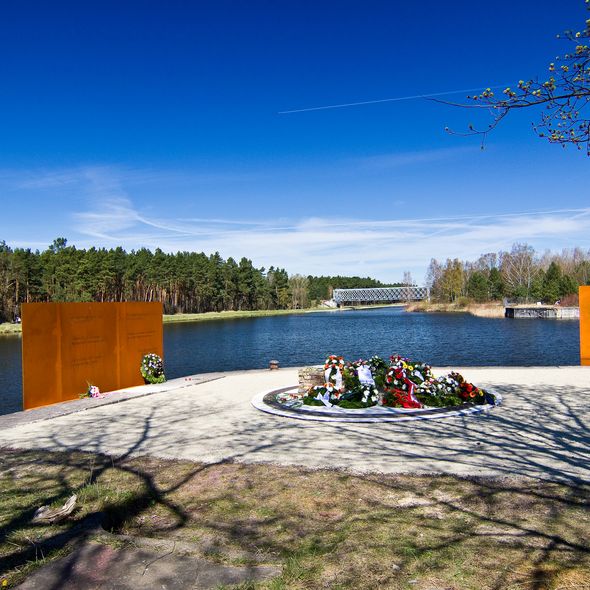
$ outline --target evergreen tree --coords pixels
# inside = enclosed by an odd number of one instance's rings
[[[543,300],[547,303],[553,303],[558,300],[560,296],[561,270],[558,264],[554,261],[552,261],[547,270],[543,279]]]
[[[503,279],[501,274],[498,268],[494,267],[489,270],[488,282],[489,286],[489,298],[492,300],[500,300],[504,295],[505,291],[505,287]]]
[[[467,283],[467,295],[478,302],[483,302],[489,300],[489,282],[485,272],[477,271],[471,274]]]

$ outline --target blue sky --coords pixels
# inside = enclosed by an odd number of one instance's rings
[[[0,50],[3,58],[0,100],[0,194],[2,198],[0,237],[11,245],[44,249],[58,235],[78,246],[160,247],[166,251],[196,250],[252,259],[257,266],[282,266],[292,273],[372,275],[385,281],[399,280],[407,269],[420,281],[432,256],[470,258],[526,240],[540,251],[578,246],[590,249],[590,159],[577,151],[549,145],[531,132],[539,112],[514,113],[491,135],[483,152],[478,139],[446,135],[444,127],[465,130],[474,113],[421,99],[285,114],[289,110],[511,84],[521,79],[545,75],[547,65],[564,47],[554,36],[563,29],[580,27],[587,16],[583,0],[497,0],[493,5],[465,0],[433,1],[218,1],[34,2],[25,0],[0,7]],[[462,100],[468,91],[447,97]]]

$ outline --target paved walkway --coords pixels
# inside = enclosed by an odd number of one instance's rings
[[[257,392],[297,384],[297,369],[227,373],[221,378],[158,393],[30,423],[3,424],[0,430],[0,446],[34,449],[61,450],[78,449],[115,455],[143,454],[208,462],[234,461],[342,468],[357,472],[414,473],[451,473],[461,475],[519,475],[564,481],[590,481],[590,367],[545,367],[541,368],[467,368],[459,370],[474,383],[500,391],[504,398],[503,405],[486,414],[407,423],[362,424],[306,422],[269,415],[254,409],[249,402]]]
[[[70,554],[55,561],[51,561],[28,577],[23,584],[17,586],[21,590],[95,590],[100,589],[123,590],[153,589],[180,590],[213,590],[222,586],[232,586],[250,581],[264,580],[280,574],[280,568],[269,566],[236,567],[223,565],[207,560],[189,555],[183,555],[175,550],[176,543],[168,540],[165,552],[127,546],[117,548],[101,542],[85,542],[76,546]]]

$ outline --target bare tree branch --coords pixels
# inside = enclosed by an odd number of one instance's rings
[[[456,103],[434,98],[428,100],[462,108],[489,109],[491,121],[487,128],[481,129],[468,125],[468,131],[458,132],[447,127],[444,129],[449,133],[462,136],[479,135],[482,139],[482,150],[487,136],[511,111],[525,108],[536,107],[544,108],[540,122],[532,126],[539,137],[545,138],[550,142],[564,146],[571,144],[580,149],[584,148],[590,157],[590,116],[588,112],[582,112],[590,103],[590,17],[585,22],[583,31],[567,31],[557,37],[575,45],[572,50],[548,65],[549,76],[546,80],[520,80],[515,89],[509,87],[504,89],[502,97],[498,98],[489,87],[480,94],[467,97],[472,103]],[[590,11],[590,0],[584,0],[588,11]]]

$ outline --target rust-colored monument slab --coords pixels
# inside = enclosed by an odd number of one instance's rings
[[[583,365],[590,366],[590,286],[581,286],[579,289],[580,324],[580,348],[581,364]]]
[[[23,408],[28,409],[74,399],[87,389],[89,383],[96,385],[103,391],[110,391],[144,383],[138,369],[143,355],[152,352],[162,356],[163,348],[162,304],[157,302],[127,302],[123,303],[34,303],[22,305],[23,393]]]

